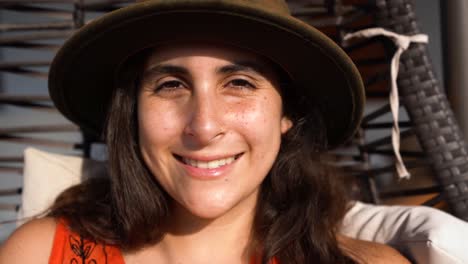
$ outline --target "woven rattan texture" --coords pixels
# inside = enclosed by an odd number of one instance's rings
[[[401,95],[401,99],[414,125],[414,129],[418,137],[422,147],[429,157],[438,181],[443,187],[444,196],[456,216],[468,221],[468,164],[467,145],[463,138],[448,101],[437,80],[425,45],[421,44],[412,44],[408,50],[402,54],[400,64],[400,72],[398,78],[398,83]],[[378,25],[400,34],[411,35],[420,33],[411,0],[377,0],[378,10],[376,20]]]

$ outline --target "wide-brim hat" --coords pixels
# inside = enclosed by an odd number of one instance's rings
[[[249,50],[268,58],[286,71],[292,81],[292,87],[312,102],[318,102],[327,128],[328,145],[333,147],[350,138],[359,125],[365,100],[362,81],[356,67],[342,49],[317,29],[291,16],[286,4],[278,0],[149,0],[125,7],[109,13],[89,23],[76,32],[62,47],[57,54],[51,66],[49,74],[49,89],[52,100],[63,115],[78,125],[89,134],[100,135],[105,122],[107,110],[115,83],[116,72],[120,65],[133,54],[148,47],[173,41],[189,43],[196,40],[216,41]]]

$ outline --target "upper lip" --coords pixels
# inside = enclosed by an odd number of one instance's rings
[[[179,159],[182,158],[199,161],[202,161],[207,162],[217,160],[224,159],[232,157],[238,158],[239,156],[243,154],[243,152],[238,152],[240,153],[230,154],[210,155],[187,155],[183,154],[173,153],[174,156]]]

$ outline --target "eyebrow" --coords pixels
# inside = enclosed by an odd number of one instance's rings
[[[188,75],[189,71],[184,67],[168,64],[165,64],[161,65],[157,65],[143,72],[141,80],[145,80],[148,78],[157,74],[171,74]]]
[[[216,73],[221,74],[226,74],[244,71],[245,72],[250,72],[260,74],[262,75],[265,74],[266,70],[263,65],[250,61],[238,61],[230,64],[219,67],[216,69]],[[154,66],[147,70],[143,72],[141,80],[143,81],[156,75],[161,74],[170,74],[187,75],[191,75],[188,69],[184,67],[170,64],[160,64]]]
[[[227,65],[217,68],[216,72],[222,74],[226,74],[238,72],[242,71],[246,72],[250,72],[257,73],[262,75],[266,74],[266,70],[264,66],[258,63],[256,63],[252,61],[236,61],[231,64]]]

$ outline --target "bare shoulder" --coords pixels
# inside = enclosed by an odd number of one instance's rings
[[[338,240],[340,248],[348,255],[356,261],[363,264],[367,263],[384,264],[410,264],[409,260],[404,257],[396,250],[390,246],[374,242],[367,241],[355,239],[343,236],[338,236]]]
[[[55,219],[51,218],[42,218],[33,220],[19,227],[0,247],[0,263],[48,263],[49,257],[51,251],[55,233],[56,223]]]

